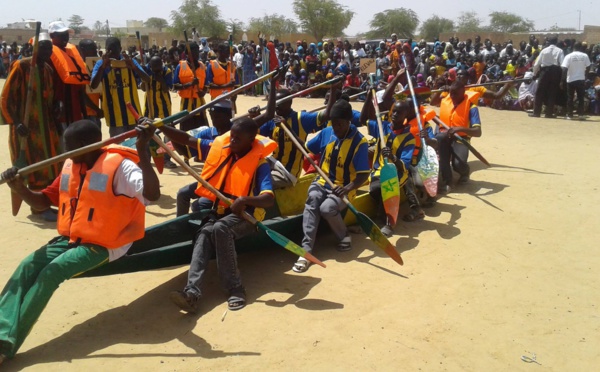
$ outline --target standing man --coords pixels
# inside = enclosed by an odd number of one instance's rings
[[[534,112],[529,116],[536,117],[541,117],[542,105],[546,104],[545,118],[551,118],[555,117],[554,112],[554,105],[559,93],[562,72],[561,67],[564,57],[563,50],[556,46],[558,40],[557,36],[553,36],[548,39],[549,46],[542,50],[533,67],[534,76],[539,76],[539,81],[538,88],[536,92],[534,107]]]
[[[212,100],[222,94],[233,90],[234,86],[240,84],[236,73],[236,69],[229,60],[230,53],[228,43],[220,43],[217,48],[218,58],[215,60],[211,60],[206,71],[206,81],[204,85],[208,87],[210,94]],[[236,96],[231,97],[235,108],[235,102]]]
[[[53,51],[52,42],[47,34],[41,33],[36,66],[40,77],[39,82],[34,79],[30,110],[28,114],[28,127],[24,127],[25,117],[25,109],[27,100],[31,69],[32,58],[25,58],[14,62],[9,75],[4,85],[1,96],[2,115],[5,123],[9,124],[9,145],[11,164],[20,166],[33,164],[60,154],[60,141],[56,125],[55,110],[55,99],[53,85],[53,72],[50,57]],[[25,179],[29,188],[36,192],[45,188],[56,178],[60,171],[60,166],[57,164],[33,173]],[[42,209],[31,208],[32,214],[40,214],[45,221],[56,221],[56,214],[49,207]],[[20,147],[22,138],[26,138],[25,143],[25,148]]]
[[[585,87],[585,79],[587,71],[591,63],[588,55],[582,52],[582,42],[576,42],[573,47],[574,51],[566,56],[562,63],[562,75],[561,88],[566,81],[567,85],[567,91],[568,95],[566,119],[571,120],[573,113],[573,104],[575,92],[577,94],[578,104],[578,108],[577,113],[580,120],[583,120],[584,109]]]
[[[134,241],[143,238],[145,231],[145,205],[160,198],[159,181],[150,163],[150,155],[146,148],[155,128],[144,129],[139,128],[136,145],[137,150],[112,145],[66,160],[59,177],[49,186],[39,192],[30,191],[18,176],[16,168],[12,168],[1,174],[11,189],[16,192],[34,209],[47,209],[52,205],[59,206],[65,213],[59,213],[57,228],[59,236],[25,258],[17,268],[0,294],[0,363],[8,358],[13,358],[38,319],[54,292],[62,282],[82,273],[117,259],[126,253]],[[73,150],[102,141],[101,129],[89,120],[82,120],[71,124],[64,132],[66,150]]]
[[[75,45],[69,43],[70,34],[74,31],[68,28],[63,21],[54,21],[49,24],[48,31],[53,44],[53,52],[51,56],[52,63],[56,75],[54,88],[56,99],[63,104],[60,118],[61,132],[71,123],[83,119],[86,114],[86,98],[85,86],[90,84],[90,76],[84,61]]]
[[[192,42],[190,45],[191,56],[186,60],[181,60],[176,68],[174,73],[173,86],[178,92],[181,98],[180,103],[180,110],[187,110],[190,112],[199,107],[205,104],[206,84],[205,86],[206,74],[206,66],[200,61],[199,57],[200,49],[197,43]],[[184,131],[194,129],[207,124],[206,113],[203,111],[196,115],[187,117],[180,125],[180,129]],[[192,71],[195,66],[196,71]]]
[[[85,98],[87,115],[88,119],[93,121],[101,128],[101,119],[103,116],[103,112],[100,107],[100,103],[101,93],[89,93],[91,86],[86,86],[86,96]],[[93,40],[89,39],[84,39],[79,42],[79,51],[81,55],[84,60],[89,57],[91,58],[98,57],[97,46]],[[91,73],[90,68],[88,68],[88,72]],[[86,63],[86,67],[88,66]]]
[[[126,103],[131,103],[137,112],[141,112],[137,87],[138,83],[136,78],[141,78],[144,82],[148,83],[150,78],[138,62],[131,58],[125,53],[121,53],[121,43],[119,39],[114,37],[110,37],[106,39],[106,52],[100,60],[96,64],[93,69],[91,86],[94,90],[102,81],[102,107],[106,122],[109,127],[110,136],[113,137],[133,129],[136,123],[136,120],[126,107]]]

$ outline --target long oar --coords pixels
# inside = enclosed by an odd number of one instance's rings
[[[73,157],[79,156],[112,144],[117,144],[137,135],[137,131],[134,129],[114,137],[76,149],[42,161],[19,169],[17,175],[22,176],[44,169],[49,166],[59,162],[61,162]],[[187,115],[187,111],[185,110],[163,119],[159,119],[153,122],[154,127],[160,127],[161,125],[170,123],[179,118]],[[6,183],[5,178],[0,178],[0,184]]]
[[[399,212],[400,198],[400,190],[398,176],[398,171],[395,165],[388,162],[388,158],[384,158],[384,163],[380,170],[380,186],[385,213],[387,215],[390,226],[395,226]],[[380,153],[386,145],[386,142],[379,107],[375,93],[375,89],[372,89],[372,99],[376,114],[376,118],[378,126],[379,137]]]
[[[244,91],[251,88],[256,85],[276,74],[278,70],[273,70],[273,71],[254,80],[227,93],[223,94],[219,96],[207,103],[189,112],[186,116],[175,121],[174,124],[178,124],[185,119],[188,115],[195,115],[213,106],[218,102],[222,100],[227,99]]]
[[[312,262],[325,268],[327,266],[311,254],[305,251],[299,246],[282,235],[270,229],[247,212],[243,212],[242,217],[265,232],[274,242],[286,249]],[[206,181],[177,154],[172,150],[162,141],[158,135],[154,134],[153,139],[179,164],[204,187],[214,194],[216,196],[224,203],[229,206],[232,204],[231,200],[225,196]],[[138,121],[139,116],[134,107],[128,103],[127,107]]]
[[[344,79],[344,75],[340,75],[324,82],[314,85],[303,90],[290,95],[280,99],[276,101],[276,104],[280,104],[288,101],[294,98],[310,92],[323,87],[329,85],[336,83]],[[235,119],[242,118],[250,115],[247,113],[236,117]],[[266,110],[267,106],[265,106],[260,108],[260,111]]]
[[[437,194],[437,188],[439,173],[439,164],[437,160],[437,155],[434,150],[427,145],[425,138],[422,134],[423,130],[423,125],[415,90],[412,83],[412,79],[407,68],[406,70],[406,74],[413,103],[414,110],[417,120],[421,142],[421,147],[423,152],[418,164],[417,165],[417,171],[422,180],[424,186],[427,192],[431,197],[435,197]],[[403,62],[406,66],[406,60],[404,55],[402,55]]]
[[[351,211],[356,215],[359,224],[364,232],[369,236],[371,240],[395,261],[399,264],[403,266],[403,261],[400,255],[395,248],[383,234],[377,225],[367,216],[356,209],[350,202],[345,195],[343,199]],[[284,125],[279,125],[281,127],[299,150],[303,153],[304,157],[308,160],[319,173],[322,178],[333,188],[335,186],[323,171],[309,155],[294,133]]]
[[[509,83],[514,83],[527,82],[531,82],[532,78],[523,78],[521,79],[515,79],[511,80],[499,81],[485,83],[477,84],[465,85],[465,89],[477,87],[493,86],[498,85],[503,85]],[[438,90],[432,90],[431,93],[445,92],[441,89],[436,89]]]
[[[358,93],[349,97],[351,102],[355,100],[362,95],[366,94],[367,93],[365,90],[364,92]],[[314,112],[322,110],[326,108],[328,106],[324,105],[317,108],[311,110],[308,112]],[[330,98],[331,100],[331,97]]]
[[[37,62],[39,45],[39,41],[41,29],[41,22],[36,22],[35,36],[32,56],[30,64],[29,79],[27,87],[27,91],[24,114],[22,119],[22,123],[13,123],[13,125],[17,125],[21,124],[28,132],[30,115],[34,99],[34,84],[40,80],[36,78],[38,75]],[[13,165],[19,167],[24,167],[27,163],[27,149],[28,145],[27,141],[29,134],[23,136],[17,133],[19,144],[19,155],[18,157]],[[17,215],[20,209],[22,203],[22,199],[16,192],[11,192],[11,207],[13,216]],[[38,84],[37,88],[39,93],[40,86]],[[44,120],[41,116],[39,120]]]
[[[454,137],[460,142],[466,146],[479,160],[489,167],[492,165],[471,145],[471,144],[468,140],[462,137],[456,133],[454,133]],[[442,126],[447,130],[450,128],[438,117],[435,117],[433,120],[438,124]]]

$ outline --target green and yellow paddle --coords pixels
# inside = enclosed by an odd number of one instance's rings
[[[311,254],[305,251],[299,246],[282,235],[270,229],[247,212],[244,212],[242,217],[252,224],[256,226],[267,234],[274,242],[295,254],[325,268],[327,266]],[[216,196],[229,207],[233,202],[205,180],[176,153],[172,150],[162,141],[158,135],[154,134],[153,138],[167,153],[173,159],[180,165],[204,187],[214,194]],[[132,114],[136,118],[136,122],[140,118],[134,107],[128,102],[127,107]]]
[[[395,226],[399,212],[400,198],[400,189],[396,165],[389,163],[387,158],[384,158],[384,163],[380,170],[380,185],[383,203],[385,212],[388,218],[388,222],[391,227]],[[378,125],[380,154],[386,144],[379,107],[374,88],[372,91],[372,99]]]
[[[350,202],[347,197],[344,197],[344,201],[352,212],[356,215],[358,223],[364,232],[368,235],[370,239],[398,264],[403,265],[403,261],[400,255],[395,248],[383,234],[377,225],[367,216],[356,209]],[[284,125],[280,125],[296,146],[303,154],[323,178],[332,188],[335,186],[323,171],[309,155],[295,134],[288,128]]]

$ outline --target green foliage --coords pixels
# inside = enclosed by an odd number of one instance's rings
[[[226,27],[228,32],[232,34],[234,40],[240,40],[244,30],[245,26],[243,22],[238,20],[239,19],[229,19],[226,23]]]
[[[492,31],[513,33],[511,32],[526,32],[534,30],[534,24],[531,20],[525,19],[518,15],[513,13],[505,12],[497,12],[499,11],[490,13],[490,28]]]
[[[225,21],[222,18],[218,7],[209,0],[184,0],[178,11],[172,11],[170,16],[173,22],[172,33],[181,35],[185,29],[191,32],[191,28],[194,26],[201,36],[214,37],[221,37],[227,34],[227,29]]]
[[[450,32],[454,31],[454,23],[452,20],[437,16],[438,15],[434,15],[422,23],[420,33],[420,37],[428,41],[432,41],[439,38],[439,34],[446,32]]]
[[[267,38],[271,36],[277,37],[281,37],[282,35],[298,33],[298,24],[293,20],[285,17],[285,16],[277,14],[271,14],[273,15],[268,15],[258,18],[250,18],[248,28],[248,35],[257,35],[261,33],[265,34]]]
[[[481,24],[481,20],[476,12],[471,11],[467,12],[461,12],[461,14],[458,18],[456,26],[456,31],[461,32],[476,32],[482,30]]]
[[[419,23],[419,19],[417,15],[413,10],[404,8],[397,8],[395,9],[387,10],[375,14],[369,24],[371,30],[366,34],[367,38],[378,38],[382,37],[387,38],[393,33],[397,34],[398,38],[412,38]]]
[[[74,29],[76,35],[77,34],[82,30],[82,26],[84,22],[84,19],[80,16],[75,14],[68,18],[67,20],[69,28]]]
[[[169,25],[167,20],[163,18],[156,17],[152,17],[147,19],[143,24],[147,27],[154,28],[158,28],[160,32],[163,28],[167,28]]]
[[[354,15],[354,13],[346,7],[333,0],[293,0],[293,9],[300,22],[303,31],[312,34],[317,40],[321,40],[326,36],[341,36],[344,29],[348,26]]]
[[[93,26],[93,30],[97,33],[95,34],[105,35],[110,34],[110,28],[108,27],[106,22],[96,21]]]

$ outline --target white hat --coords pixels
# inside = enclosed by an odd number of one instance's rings
[[[39,35],[39,41],[50,40],[52,40],[51,39],[48,33],[42,32]],[[29,41],[29,44],[33,45],[35,42],[36,37],[31,37]]]
[[[71,34],[75,33],[73,29],[67,27],[63,21],[54,21],[49,24],[48,28],[48,32],[49,34],[58,33],[69,31],[70,35]]]

